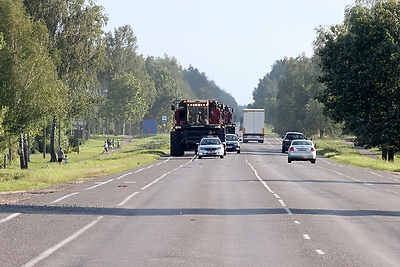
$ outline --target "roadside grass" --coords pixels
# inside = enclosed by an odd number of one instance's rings
[[[317,143],[318,149],[317,147],[318,154],[320,154],[327,158],[329,158],[340,163],[356,166],[368,168],[375,170],[383,170],[396,172],[400,172],[400,158],[396,155],[394,162],[383,161],[380,157],[380,151],[377,149],[370,150],[375,153],[379,157],[376,159],[360,154],[356,149],[354,149],[352,144],[348,143],[341,139],[325,139],[323,140],[313,140]]]
[[[68,153],[69,163],[60,165],[56,162],[49,163],[50,155],[46,155],[44,159],[42,154],[32,154],[28,170],[20,170],[19,161],[17,157],[11,165],[7,165],[7,169],[0,169],[0,192],[25,190],[32,189],[41,189],[67,182],[90,177],[100,177],[134,168],[152,162],[165,154],[169,153],[169,135],[138,136],[131,140],[126,136],[118,136],[113,138],[120,141],[121,147],[107,154],[103,152],[103,144],[108,136],[92,136],[90,140],[81,145],[80,153],[74,152]],[[125,145],[124,140],[130,140]]]

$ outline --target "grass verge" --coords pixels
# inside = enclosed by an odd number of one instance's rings
[[[134,168],[152,162],[164,154],[169,153],[169,135],[164,135],[144,136],[136,137],[132,140],[125,136],[114,137],[122,143],[121,147],[107,154],[102,154],[102,146],[107,136],[94,136],[82,145],[79,154],[75,152],[67,154],[70,162],[66,164],[50,163],[50,155],[46,155],[45,159],[42,154],[31,155],[31,159],[28,170],[21,170],[19,166],[19,160],[17,159],[5,169],[0,169],[0,192],[34,189],[41,189],[60,184],[64,182],[73,181],[83,178],[94,177],[100,177]]]
[[[325,139],[323,140],[314,140],[318,146],[318,154],[320,154],[327,158],[329,158],[340,163],[356,166],[369,168],[374,170],[378,170],[398,172],[400,171],[400,163],[399,158],[397,155],[394,162],[390,162],[380,159],[379,151],[376,149],[371,150],[376,153],[378,157],[375,159],[361,154],[355,149],[351,143],[348,143],[341,139]]]

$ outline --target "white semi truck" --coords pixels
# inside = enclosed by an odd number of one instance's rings
[[[263,109],[243,109],[243,142],[247,143],[249,141],[257,141],[261,143],[265,142],[264,141],[265,114],[265,110]]]

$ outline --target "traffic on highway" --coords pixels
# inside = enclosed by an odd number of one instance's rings
[[[0,206],[0,261],[3,266],[245,266],[398,266],[400,259],[398,248],[400,244],[400,178],[392,173],[342,165],[325,158],[318,158],[318,165],[300,161],[287,162],[288,155],[281,152],[282,139],[277,137],[266,137],[264,143],[252,142],[241,144],[241,153],[227,153],[223,160],[210,157],[199,159],[193,151],[187,152],[181,157],[164,156],[154,163],[102,178],[72,185],[65,189],[37,196],[25,201]]]

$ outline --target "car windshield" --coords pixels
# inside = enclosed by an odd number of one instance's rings
[[[301,145],[312,146],[312,142],[310,141],[300,140],[296,140],[298,141],[294,141],[293,140],[292,145]]]
[[[303,139],[303,135],[299,134],[289,134],[288,136],[287,134],[287,139],[293,139],[291,140],[296,139]]]
[[[218,139],[203,139],[200,144],[203,145],[220,145],[221,143],[222,142]]]
[[[226,135],[226,140],[229,141],[237,141],[237,139],[238,141],[237,136],[233,135]]]

